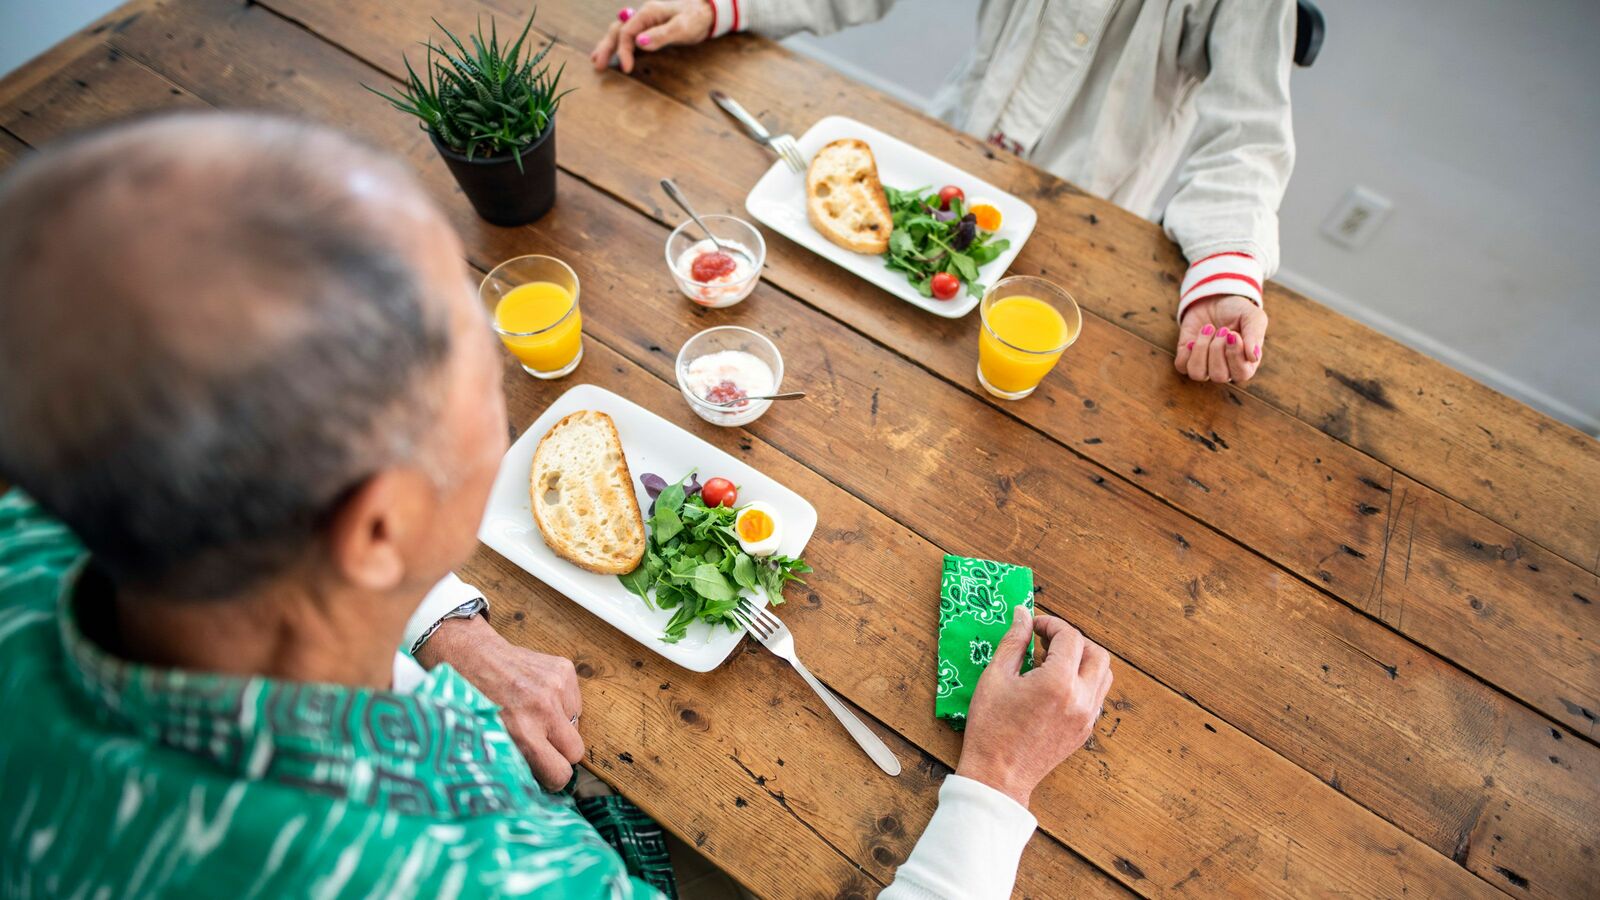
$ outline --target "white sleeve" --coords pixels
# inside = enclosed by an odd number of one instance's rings
[[[1196,95],[1196,126],[1189,153],[1178,168],[1178,188],[1162,217],[1166,233],[1180,246],[1192,267],[1180,291],[1179,313],[1195,300],[1221,293],[1241,294],[1260,304],[1263,282],[1278,270],[1278,212],[1295,157],[1289,90],[1289,72],[1295,42],[1295,3],[1275,0],[1265,12],[1260,4],[1218,0],[1206,41],[1210,68]]]
[[[897,870],[894,879],[879,896],[879,900],[1003,900],[1011,896],[1022,852],[1037,826],[1036,818],[1014,799],[978,781],[951,774],[940,788],[938,808],[906,861]]]
[[[716,21],[713,26],[713,37],[731,30],[754,31],[773,38],[781,38],[800,31],[808,31],[821,36],[852,26],[876,21],[888,13],[896,0],[711,0]]]
[[[431,588],[407,623],[400,648],[401,652],[410,655],[417,640],[448,613],[463,604],[485,596],[480,590],[462,581],[453,573],[449,573]]]

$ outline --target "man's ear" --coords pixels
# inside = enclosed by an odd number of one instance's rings
[[[377,473],[353,491],[337,509],[326,528],[331,563],[337,575],[357,588],[373,591],[392,591],[406,580],[408,562],[415,541],[426,529],[426,521],[433,513],[436,502],[434,486],[423,473],[410,469],[392,469]]]

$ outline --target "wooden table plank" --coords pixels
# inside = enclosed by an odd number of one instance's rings
[[[62,61],[54,76],[37,82],[34,88],[14,98],[11,103],[0,107],[0,127],[26,141],[38,143],[50,137],[149,111],[205,107],[209,106],[189,92],[144,69],[143,65],[104,43],[80,47],[79,57]]]
[[[89,49],[104,46],[104,36],[135,21],[159,0],[129,0],[10,72],[0,82],[0,109],[10,109],[17,104],[18,98],[33,91],[37,85],[58,75],[62,67],[81,58]]]
[[[1274,357],[1247,390],[1593,572],[1600,563],[1600,443],[1409,348],[1274,283],[1266,303],[1273,320],[1268,353]],[[1090,311],[1166,349],[1177,340],[1172,312],[1184,262],[1159,228],[1010,158],[836,72],[770,42],[748,37],[722,39],[691,54],[672,50],[640,56],[647,83],[712,116],[721,117],[705,96],[713,86],[728,91],[752,109],[768,113],[797,134],[823,115],[845,114],[867,121],[1032,201],[1040,212],[1039,228],[1012,271],[1036,274],[1049,268]],[[552,3],[543,5],[535,26],[568,42],[585,56],[615,11],[601,4]],[[519,18],[526,10],[512,0],[488,0],[506,15]]]
[[[20,159],[29,150],[26,144],[8,132],[0,130],[0,169],[8,168]]]
[[[976,323],[939,320],[898,301],[785,240],[773,237],[766,274],[771,280],[843,321],[1175,505],[1584,734],[1595,724],[1585,713],[1600,708],[1600,607],[1581,603],[1593,575],[1420,485],[1408,491],[1414,501],[1403,527],[1390,517],[1394,470],[1241,392],[1188,383],[1172,374],[1165,352],[1117,328],[1088,328],[1035,398],[1022,405],[993,402],[972,383]],[[568,105],[562,134],[594,150],[564,159],[563,166],[670,225],[681,220],[675,210],[663,209],[656,181],[664,170],[692,187],[702,206],[738,213],[744,191],[769,164],[766,155],[737,136],[723,118],[688,120],[681,109],[618,75],[598,78],[565,47],[553,55],[570,65],[567,81],[600,98]],[[478,7],[442,12],[424,0],[390,3],[377,16],[370,7],[305,0],[266,0],[268,5],[398,76],[398,54],[383,48],[404,45],[406,33],[427,32],[436,13],[451,27],[471,27]],[[1388,577],[1388,538],[1417,535],[1448,550],[1433,564]],[[1491,603],[1510,628],[1486,630],[1476,602]],[[1521,562],[1476,552],[1481,546],[1515,546]],[[656,168],[634,164],[647,157]],[[1497,638],[1518,635],[1515,645]]]
[[[879,732],[909,766],[900,779],[889,781],[841,739],[815,754],[790,752],[828,725],[813,694],[794,681],[786,666],[753,646],[730,661],[716,692],[730,694],[711,722],[693,706],[708,689],[697,678],[636,647],[631,660],[618,660],[616,633],[495,554],[482,550],[463,573],[490,592],[506,615],[496,626],[526,647],[571,658],[578,664],[586,695],[586,731],[603,739],[590,748],[587,762],[599,775],[652,809],[675,833],[765,896],[871,896],[906,856],[936,805],[938,783],[949,770],[892,733]],[[119,66],[115,78],[85,79],[126,58],[87,49],[23,96],[37,119],[76,128],[136,111],[207,105],[141,66]],[[1046,896],[1064,888],[1077,897],[1127,897],[1126,889],[1056,841],[1043,834],[1029,844],[1017,889],[1025,895]],[[529,422],[547,400],[508,389],[513,419]],[[673,800],[700,795],[712,783],[737,789],[712,803],[684,804]],[[507,380],[522,389],[529,379],[508,358]],[[0,152],[25,151],[27,146],[6,134]],[[753,775],[754,766],[773,775]]]
[[[216,66],[224,66],[224,64],[236,64],[246,70],[240,73],[241,77],[234,80],[239,85],[264,85],[264,78],[258,77],[250,78],[251,73],[258,75],[262,72],[251,72],[248,68],[248,62],[241,58],[248,55],[248,47],[243,43],[239,46],[227,46],[226,50],[215,50],[219,55],[213,63]],[[1424,703],[1421,716],[1432,717],[1437,717],[1437,713],[1448,713],[1448,708],[1442,708],[1438,699],[1438,695],[1450,696],[1450,690],[1438,690],[1438,685],[1436,680],[1430,688],[1428,683],[1434,680],[1434,667],[1438,663],[1427,663],[1426,655],[1423,656],[1421,665],[1418,670],[1422,675],[1422,693],[1431,693],[1435,696],[1434,700],[1430,700]],[[366,112],[363,112],[363,107],[353,106],[340,106],[333,110],[332,115],[342,122],[353,123],[351,124],[362,128],[366,121]],[[1480,698],[1476,697],[1461,698],[1466,704],[1474,707],[1483,706],[1491,709],[1491,719],[1495,719],[1502,714],[1501,709],[1505,702],[1501,700],[1494,700],[1493,695],[1487,692],[1481,692],[1486,694],[1486,700],[1480,703]],[[1541,826],[1541,828],[1531,828],[1530,832],[1534,839],[1543,839],[1556,834],[1561,838],[1565,839],[1573,833],[1573,829],[1568,826],[1562,826],[1562,828],[1547,828],[1547,826]],[[319,97],[329,92],[315,83],[306,83],[306,85],[290,85],[293,90],[289,92],[298,98],[315,94]],[[490,227],[481,226],[467,221],[466,225],[466,229],[470,242],[477,243],[477,240],[487,234],[503,234],[497,229],[490,229]],[[1371,661],[1353,652],[1348,653],[1356,665],[1365,666],[1376,671],[1376,666],[1371,665]],[[197,75],[201,78],[199,83],[206,83],[206,77],[211,77],[211,80],[216,80],[214,70],[207,70],[203,69],[196,72],[190,72],[190,75]],[[1455,847],[1456,843],[1461,835],[1455,831],[1448,832],[1448,843],[1445,847]],[[651,285],[642,289],[634,292],[634,296],[647,296],[660,285]],[[180,61],[173,65],[179,69],[183,69],[188,66],[194,66],[199,62],[191,61]],[[273,46],[267,46],[260,51],[271,56],[277,56],[279,50]],[[633,258],[651,258],[655,255],[654,250],[652,250],[644,255],[637,256],[631,255],[622,255],[622,258],[632,259]],[[1520,748],[1519,752],[1511,755],[1520,759],[1520,757],[1530,756],[1530,748]],[[1350,778],[1349,769],[1361,770],[1365,773],[1365,765],[1351,765],[1343,772],[1346,773],[1346,778]],[[274,92],[289,90],[279,85],[268,85],[263,89]],[[1394,725],[1398,728],[1402,724],[1410,730],[1411,722],[1407,722],[1402,718]],[[341,99],[348,104],[354,104],[355,100],[349,99],[349,94],[341,94]],[[1362,637],[1362,626],[1357,625],[1353,634],[1358,637]],[[1451,765],[1446,765],[1446,770],[1453,770],[1453,772],[1462,772],[1461,767],[1451,767]],[[650,242],[658,246],[660,234],[651,237]],[[1518,785],[1518,777],[1512,777],[1512,783],[1517,786],[1517,791],[1522,790],[1522,785]],[[1428,801],[1436,806],[1442,802],[1446,802],[1441,799],[1435,798],[1434,801]],[[641,346],[635,341],[627,341],[626,346]],[[1470,809],[1470,798],[1461,798],[1466,804],[1467,809]],[[1171,541],[1170,533],[1162,537],[1164,541]],[[1476,781],[1478,777],[1478,772],[1472,772],[1472,778]],[[1460,775],[1450,775],[1450,771],[1445,773],[1452,778],[1458,778]],[[1451,822],[1449,826],[1458,826],[1462,823],[1456,822]],[[850,410],[854,415],[865,410]],[[390,128],[390,125],[378,125],[378,128]],[[739,307],[739,309],[747,309],[755,304],[747,304],[747,307]],[[1532,815],[1523,809],[1520,815]],[[1311,737],[1308,734],[1309,740],[1315,741],[1318,737]],[[1394,745],[1394,741],[1389,741],[1386,746],[1390,746]],[[1432,706],[1432,716],[1430,716],[1428,706]],[[1402,667],[1406,669],[1406,673],[1411,674],[1410,668]],[[1523,798],[1514,791],[1514,795],[1519,799]],[[682,309],[683,304],[678,302],[678,309]],[[1437,737],[1437,735],[1424,735],[1424,737]],[[1500,857],[1502,862],[1506,862],[1506,857]],[[433,172],[428,175],[437,175],[437,171]],[[1313,709],[1311,710],[1320,713],[1320,709]],[[1416,785],[1411,788],[1407,790],[1416,790]],[[1447,746],[1450,741],[1446,738],[1445,742]],[[634,308],[628,312],[637,312]],[[1531,804],[1522,804],[1522,806],[1531,806]],[[1251,625],[1246,625],[1246,632]],[[1382,771],[1382,764],[1377,768]],[[655,358],[649,354],[645,354],[653,359]],[[1318,706],[1317,703],[1312,703],[1312,706]],[[1416,663],[1408,663],[1408,665],[1416,665]],[[1379,735],[1379,737],[1387,737],[1387,735]],[[356,93],[357,98],[360,98],[360,94]],[[1320,767],[1320,769],[1326,770],[1326,767]],[[1560,884],[1560,881],[1555,881],[1555,884]],[[1512,769],[1515,769],[1515,765],[1512,765]],[[1502,854],[1507,850],[1501,850]],[[813,363],[813,368],[817,368]],[[1377,693],[1382,693],[1380,689]],[[1306,740],[1306,738],[1301,738],[1301,740]],[[1371,751],[1371,753],[1376,753],[1376,751]],[[1320,737],[1320,731],[1317,736]],[[203,61],[202,57],[199,61]],[[1210,540],[1214,542],[1214,538]],[[1473,765],[1477,765],[1476,761]],[[1561,830],[1565,827],[1565,831]]]

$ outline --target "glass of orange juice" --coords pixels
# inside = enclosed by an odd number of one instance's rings
[[[1004,399],[1015,400],[1028,397],[1057,362],[1062,352],[1076,340],[1081,330],[1081,313],[1075,301],[1065,290],[1045,280],[1030,276],[1014,276],[1000,280],[986,292],[980,304],[982,324],[979,336],[979,357],[977,375],[980,384],[993,395]]]
[[[529,374],[542,379],[559,378],[573,372],[582,358],[581,317],[579,309],[579,281],[573,270],[561,260],[541,255],[527,255],[508,260],[491,270],[480,285],[480,298],[492,311],[494,328],[509,351],[515,355]]]

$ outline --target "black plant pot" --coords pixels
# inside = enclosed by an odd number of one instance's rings
[[[543,216],[554,204],[556,189],[556,154],[555,123],[553,119],[545,132],[533,145],[521,151],[521,168],[512,153],[494,157],[468,157],[449,148],[430,130],[433,143],[480,217],[494,225],[513,226],[532,222]]]

